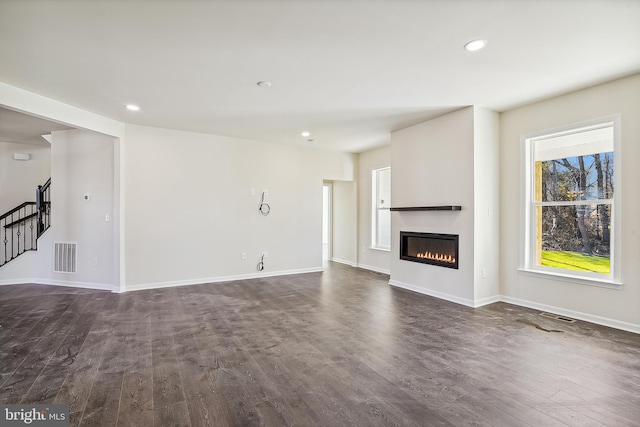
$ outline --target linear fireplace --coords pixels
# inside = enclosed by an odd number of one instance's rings
[[[410,261],[434,265],[449,268],[458,269],[458,235],[414,232],[408,232],[400,231],[400,259]]]

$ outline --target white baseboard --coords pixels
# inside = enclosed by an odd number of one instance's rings
[[[385,274],[389,275],[390,271],[386,269],[382,269],[377,267],[346,260],[338,258],[332,258],[331,261],[343,264],[348,265],[355,268],[360,268],[372,271],[383,274]]]
[[[516,305],[556,314],[601,325],[634,333],[640,334],[640,325],[594,315],[553,306],[538,303],[502,295],[499,299],[503,302]]]
[[[360,263],[356,265],[359,269],[360,268],[372,271],[383,274],[390,275],[390,270],[364,264]]]
[[[289,270],[270,272],[261,272],[239,275],[222,276],[184,280],[137,284],[125,286],[124,292],[153,289],[201,284],[225,282],[261,278],[287,275],[311,273],[323,271],[322,267],[315,267],[303,269]]]
[[[390,280],[389,283],[390,285],[405,289],[422,294],[434,297],[463,305],[474,308],[474,302],[471,300],[448,294],[432,290],[419,287],[414,285],[399,281],[395,280]]]
[[[499,295],[495,295],[493,296],[477,300],[474,303],[474,308],[478,308],[487,305],[502,301],[501,300],[501,296]]]
[[[406,283],[393,280],[388,282],[391,285],[426,295],[475,308],[498,302],[502,302],[552,313],[596,324],[639,334],[640,334],[640,325],[603,317],[581,312],[515,298],[502,295],[498,295],[473,301],[448,294],[419,287]]]
[[[28,278],[26,279],[14,279],[0,280],[0,286],[20,285],[23,284],[33,284],[35,279]]]
[[[34,284],[41,285],[56,286],[102,290],[114,292],[118,292],[119,290],[115,285],[87,282],[80,282],[56,280],[36,278],[21,278],[19,279],[12,279],[0,281],[0,286],[5,285],[11,285]]]
[[[342,259],[333,257],[331,260],[331,261],[343,264],[348,265],[352,267],[356,267],[357,265],[355,262]]]

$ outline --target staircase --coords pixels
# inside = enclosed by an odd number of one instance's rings
[[[12,209],[0,216],[0,267],[28,251],[37,250],[37,240],[50,226],[50,191],[51,179],[49,178],[46,183],[37,187],[35,197],[35,202],[27,201]]]

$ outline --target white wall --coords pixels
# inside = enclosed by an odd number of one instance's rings
[[[27,201],[35,202],[35,192],[38,185],[42,185],[50,176],[51,171],[50,164],[50,146],[32,145],[0,142],[0,214],[5,212]],[[13,153],[27,153],[31,155],[31,159],[27,161],[18,161],[13,159]]]
[[[469,305],[474,304],[474,108],[470,107],[391,133],[392,206],[399,207],[445,205],[461,205],[463,210],[452,212],[440,211],[392,212],[391,280],[392,284]],[[399,231],[429,232],[459,235],[459,270],[412,262],[399,259]]]
[[[322,270],[322,180],[354,180],[355,156],[351,154],[195,133],[131,125],[126,127],[126,145],[123,150],[124,154],[125,229],[126,289],[215,281],[237,278]],[[266,201],[271,205],[271,214],[263,217],[258,210],[262,188],[269,191]],[[255,267],[263,251],[268,251],[264,271],[259,273]],[[241,252],[247,252],[247,260],[241,260]],[[256,188],[256,195],[250,195],[251,188]]]
[[[332,188],[333,199],[332,202],[333,219],[332,224],[332,238],[333,246],[332,256],[333,260],[355,266],[357,263],[357,210],[356,206],[357,194],[355,181],[333,181]]]
[[[385,146],[359,154],[358,159],[358,231],[358,238],[357,242],[358,254],[358,266],[364,268],[383,273],[390,274],[390,269],[391,253],[388,251],[384,251],[371,248],[372,236],[372,170],[390,166],[391,162],[391,146]],[[391,194],[392,204],[394,199],[394,194],[392,190]],[[395,232],[392,227],[392,234]]]
[[[640,74],[504,112],[501,116],[501,245],[500,272],[501,292],[509,301],[550,310],[573,316],[640,332],[640,248],[640,193],[637,188],[640,178],[640,120]],[[524,275],[518,272],[521,241],[520,236],[521,183],[520,138],[524,135],[557,127],[586,121],[616,114],[621,114],[622,153],[616,153],[622,160],[622,171],[616,171],[616,193],[621,195],[622,217],[622,289],[616,290]]]

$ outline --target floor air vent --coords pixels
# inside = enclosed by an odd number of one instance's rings
[[[61,242],[54,242],[54,272],[65,273],[76,273],[77,259],[77,243]]]
[[[575,319],[570,318],[563,316],[551,313],[544,312],[539,315],[549,318],[562,321],[569,323],[574,323]]]

